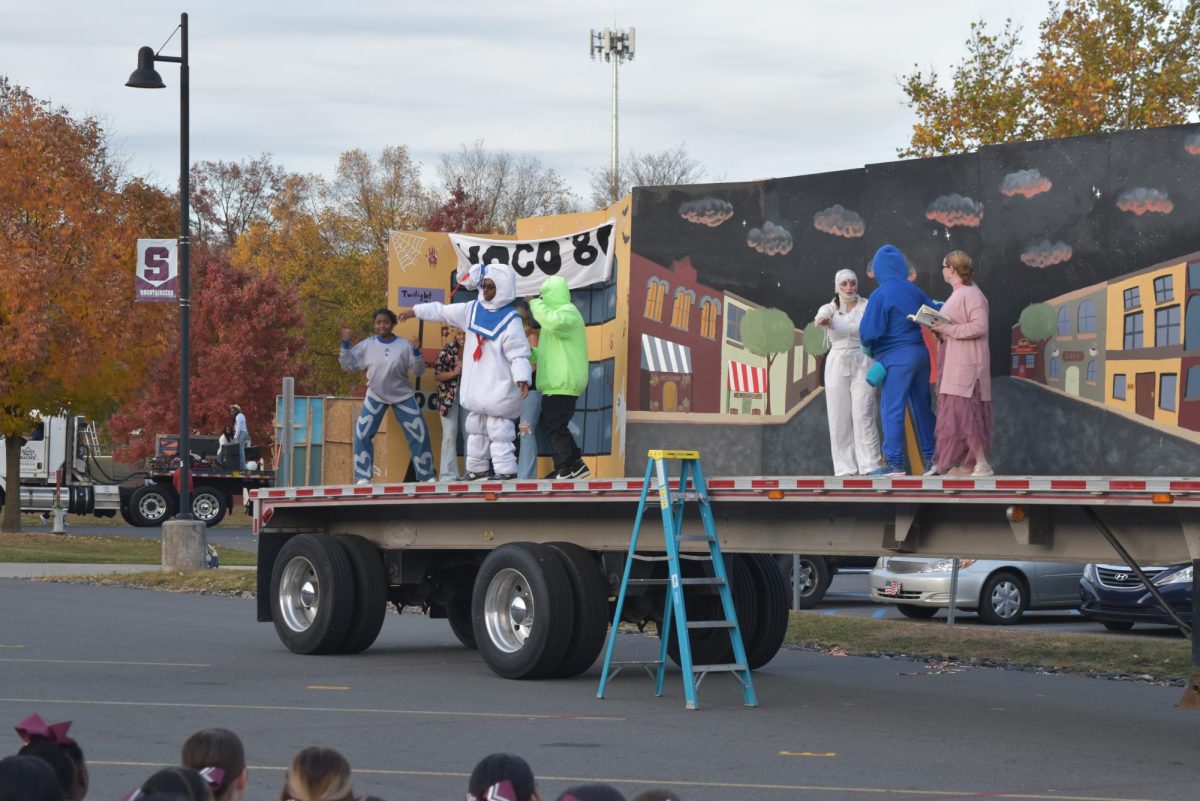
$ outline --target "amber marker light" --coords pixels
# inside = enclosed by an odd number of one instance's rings
[[[1152,503],[1157,504],[1169,504],[1173,503],[1173,496],[1169,493],[1154,493],[1152,496]]]
[[[769,499],[776,500],[780,500],[784,498],[784,492],[780,490],[769,490],[767,494]]]
[[[1014,506],[1009,506],[1006,510],[1006,517],[1010,523],[1018,523],[1024,521],[1026,517],[1026,513],[1023,506],[1016,505]]]

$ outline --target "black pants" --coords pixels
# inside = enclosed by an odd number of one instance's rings
[[[580,450],[568,427],[573,416],[578,398],[574,396],[564,395],[543,395],[540,421],[554,449],[554,462],[556,470],[564,470],[578,464],[581,460]]]

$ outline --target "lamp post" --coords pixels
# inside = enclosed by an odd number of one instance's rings
[[[154,68],[155,62],[180,63],[180,173],[179,182],[180,204],[179,268],[180,272],[180,294],[181,424],[179,448],[181,462],[178,519],[192,520],[191,497],[189,388],[190,336],[190,278],[189,153],[189,85],[188,46],[188,14],[182,12],[179,29],[181,33],[181,56],[164,56],[156,54],[150,46],[144,46],[139,49],[137,67],[125,85],[129,87],[157,89],[165,88],[162,78]]]
[[[636,32],[632,27],[627,30],[605,28],[601,31],[591,30],[589,34],[589,55],[593,61],[599,56],[612,64],[611,174],[610,190],[612,203],[619,200],[618,157],[618,66],[626,60],[634,60]]]

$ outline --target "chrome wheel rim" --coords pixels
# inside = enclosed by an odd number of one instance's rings
[[[535,607],[529,583],[523,574],[513,568],[505,568],[497,573],[490,581],[484,600],[484,619],[489,638],[498,649],[506,653],[513,653],[521,649],[531,634],[535,621]]]
[[[205,493],[195,497],[193,504],[193,513],[196,518],[202,521],[207,522],[215,518],[219,512],[221,507],[217,498],[209,493]]]
[[[138,503],[138,511],[143,518],[149,521],[156,521],[166,516],[167,508],[164,497],[156,492],[144,494]]]
[[[294,557],[286,565],[281,576],[278,601],[283,621],[294,632],[301,633],[310,628],[319,610],[320,592],[320,584],[314,567],[310,561],[303,557]]]
[[[1020,588],[1010,581],[1004,581],[996,584],[991,595],[991,607],[998,616],[1005,619],[1009,619],[1015,616],[1020,610],[1021,594]]]
[[[801,595],[806,595],[811,593],[815,587],[815,570],[812,563],[807,561],[801,560],[799,563],[798,577],[798,588]]]

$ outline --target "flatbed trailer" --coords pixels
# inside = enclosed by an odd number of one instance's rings
[[[456,636],[502,676],[522,678],[579,673],[591,666],[603,643],[610,607],[622,574],[642,479],[601,479],[271,488],[252,491],[254,533],[258,536],[258,620],[273,622],[283,644],[299,653],[352,652],[368,648],[381,627],[384,602],[422,607],[433,617],[447,617]],[[1191,563],[1200,567],[1200,479],[1148,477],[865,477],[714,477],[707,482],[721,549],[733,563],[735,599],[754,668],[769,661],[783,640],[790,595],[769,555],[795,553],[853,555],[909,554],[1076,562]],[[631,588],[625,618],[639,624],[656,618],[663,608],[663,586],[651,582]],[[661,523],[647,515],[641,534],[642,548],[662,541]],[[654,579],[662,564],[636,562],[633,575]],[[695,642],[693,648],[721,650],[728,642]],[[1193,660],[1200,675],[1200,653],[1193,638]]]

